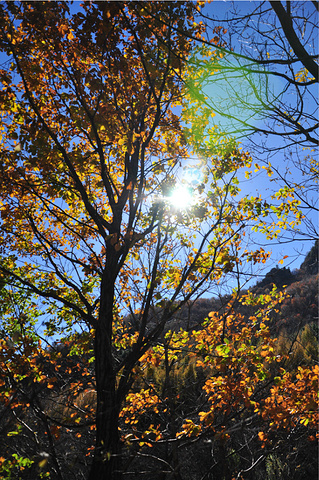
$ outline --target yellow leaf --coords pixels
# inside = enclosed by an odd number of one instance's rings
[[[48,458],[45,458],[39,462],[38,465],[40,469],[44,468],[48,462]]]

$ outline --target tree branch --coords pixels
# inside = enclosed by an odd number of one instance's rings
[[[312,75],[313,75],[318,83],[319,78],[319,74],[318,65],[311,57],[305,49],[298,38],[293,27],[292,20],[290,15],[284,8],[280,1],[276,1],[270,0],[270,3],[278,18],[287,39],[294,52],[298,58]]]

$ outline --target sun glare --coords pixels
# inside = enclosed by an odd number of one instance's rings
[[[171,194],[168,198],[169,201],[175,208],[180,209],[184,209],[190,206],[193,202],[193,196],[190,189],[185,185],[180,185],[176,187],[175,187]]]

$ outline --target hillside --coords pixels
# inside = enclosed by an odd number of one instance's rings
[[[255,295],[263,295],[272,290],[275,285],[279,291],[286,291],[287,297],[281,305],[279,312],[273,320],[272,329],[274,334],[277,334],[284,328],[288,334],[294,335],[306,325],[310,325],[315,330],[318,318],[318,274],[319,270],[318,255],[318,240],[306,255],[299,268],[293,271],[286,267],[280,268],[273,268],[259,281],[250,289]],[[227,295],[216,298],[201,298],[187,305],[180,310],[168,324],[167,329],[178,330],[181,328],[188,330],[199,328],[202,323],[208,316],[211,311],[221,312],[229,302],[230,296]],[[252,314],[251,310],[243,307],[238,302],[234,304],[236,310],[244,314]],[[153,314],[149,323],[152,327],[156,322],[160,309]],[[127,324],[134,329],[134,323],[129,315],[125,320]]]

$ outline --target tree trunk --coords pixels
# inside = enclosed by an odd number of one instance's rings
[[[121,446],[118,427],[120,407],[116,397],[116,381],[113,364],[112,349],[112,334],[114,291],[114,282],[108,268],[105,269],[102,279],[99,319],[95,334],[95,368],[97,397],[96,420],[96,443],[94,457],[89,475],[88,480],[120,480],[122,477],[121,466]]]

